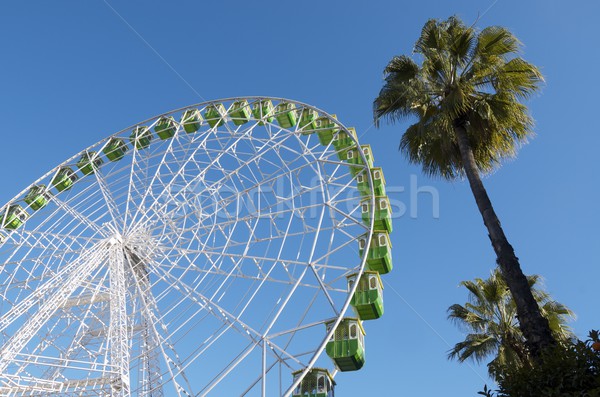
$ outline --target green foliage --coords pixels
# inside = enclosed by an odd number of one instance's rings
[[[543,79],[538,69],[518,56],[521,44],[506,28],[495,26],[488,27],[478,32],[455,17],[442,21],[432,19],[426,23],[413,50],[423,60],[420,65],[405,55],[394,57],[384,69],[384,84],[373,104],[374,119],[377,124],[383,118],[392,122],[412,116],[418,120],[406,130],[401,139],[400,148],[411,162],[421,164],[425,173],[451,179],[463,176],[464,170],[454,128],[457,124],[465,126],[479,172],[487,173],[497,167],[503,159],[514,156],[519,145],[523,143],[532,135],[533,122],[526,108],[520,101],[536,92]]]
[[[594,342],[599,342],[600,340],[600,331],[596,330],[591,330],[588,334],[588,340],[586,340],[586,344],[591,346]]]
[[[530,367],[517,368],[510,366],[500,368],[501,375],[498,379],[499,387],[497,397],[600,397],[600,353],[592,350],[582,340],[575,343],[571,343],[557,347],[553,350],[543,354],[540,362]]]
[[[487,385],[484,385],[484,390],[482,391],[480,391],[476,394],[482,395],[486,397],[493,397],[493,391],[490,389],[488,389]]]
[[[454,322],[462,329],[468,332],[465,340],[458,343],[449,351],[448,357],[462,362],[469,359],[480,363],[491,356],[495,356],[488,365],[490,376],[497,378],[499,374],[499,368],[506,366],[517,368],[531,365],[532,361],[525,344],[525,339],[518,325],[516,305],[499,270],[495,269],[487,280],[477,278],[472,281],[464,281],[459,284],[469,290],[469,300],[465,305],[455,304],[448,309],[448,318]],[[569,317],[574,317],[572,311],[565,306],[553,300],[549,294],[538,287],[540,276],[534,275],[527,278],[534,297],[540,308],[542,315],[548,320],[553,335],[557,341],[566,342],[574,337],[566,323]]]

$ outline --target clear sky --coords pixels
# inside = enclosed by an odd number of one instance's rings
[[[385,395],[474,396],[488,380],[485,366],[460,364],[446,360],[447,350],[464,336],[446,320],[446,309],[453,303],[465,303],[466,291],[457,287],[460,281],[489,275],[495,258],[467,183],[450,183],[425,177],[396,151],[405,124],[373,128],[371,105],[382,84],[382,70],[393,55],[408,54],[427,18],[444,18],[456,14],[469,24],[507,26],[525,45],[524,58],[539,66],[548,80],[540,95],[528,102],[535,120],[537,137],[521,150],[518,156],[484,181],[505,229],[527,274],[543,274],[548,292],[575,311],[578,317],[571,325],[582,339],[591,328],[600,328],[598,305],[600,197],[597,150],[600,145],[595,96],[600,59],[597,25],[600,3],[593,1],[440,0],[411,2],[389,1],[231,1],[223,2],[163,1],[61,1],[3,2],[0,12],[0,116],[1,122],[0,203],[6,202],[48,170],[89,145],[142,119],[206,99],[247,95],[268,95],[297,99],[336,114],[345,125],[357,127],[361,141],[372,144],[377,164],[383,167],[392,199],[404,205],[407,211],[395,220],[393,237],[395,270],[385,278],[385,320],[368,324],[366,366],[358,373],[339,374],[337,396]],[[439,217],[434,210],[432,190],[439,199]]]

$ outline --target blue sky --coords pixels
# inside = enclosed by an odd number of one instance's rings
[[[467,396],[476,394],[488,380],[485,367],[448,362],[445,352],[463,336],[446,318],[446,309],[453,303],[464,303],[467,293],[456,286],[462,280],[487,276],[494,265],[494,255],[467,183],[459,181],[451,183],[425,177],[396,151],[405,124],[373,128],[371,105],[380,88],[383,68],[393,55],[409,54],[425,20],[457,14],[467,23],[507,26],[525,44],[524,57],[541,68],[547,82],[540,95],[528,101],[536,124],[536,136],[517,156],[484,181],[505,229],[526,273],[544,275],[547,291],[578,314],[572,326],[581,339],[593,328],[599,328],[597,303],[600,194],[596,153],[600,140],[595,120],[597,83],[594,72],[600,68],[596,26],[600,5],[592,1],[558,2],[538,1],[429,1],[419,2],[377,1],[279,2],[96,1],[5,2],[0,13],[0,46],[2,53],[0,80],[0,117],[3,123],[0,163],[0,202],[5,203],[41,175],[80,150],[113,133],[148,117],[204,100],[243,95],[267,95],[297,99],[338,115],[343,124],[356,127],[363,142],[372,144],[377,164],[383,167],[388,185],[396,191],[390,198],[404,204],[408,212],[395,220],[393,237],[395,269],[386,279],[386,320],[367,325],[367,364],[361,372],[338,375],[338,396],[380,395]],[[424,192],[418,194],[418,208],[411,204],[411,177]],[[439,218],[432,213],[432,196],[427,190],[439,194]]]

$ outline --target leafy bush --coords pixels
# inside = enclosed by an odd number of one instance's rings
[[[589,342],[578,341],[575,343],[571,343],[559,346],[544,354],[540,363],[529,367],[522,367],[518,368],[507,366],[500,368],[498,382],[499,388],[497,392],[497,397],[600,397],[600,352],[591,349]],[[492,397],[492,392],[486,387],[480,394],[488,397]]]

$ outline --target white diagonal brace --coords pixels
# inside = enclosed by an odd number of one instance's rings
[[[103,260],[102,250],[105,242],[90,251],[89,254],[76,260],[73,266],[66,266],[71,270],[65,278],[63,283],[54,285],[57,289],[24,324],[19,331],[14,334],[0,350],[0,373],[3,373],[12,361],[27,344],[52,315],[61,307],[63,307],[68,298],[77,290],[83,281],[90,276]],[[22,309],[27,306],[31,307],[28,303],[21,308],[19,315],[23,313]],[[17,313],[12,313],[11,318],[18,318]]]

